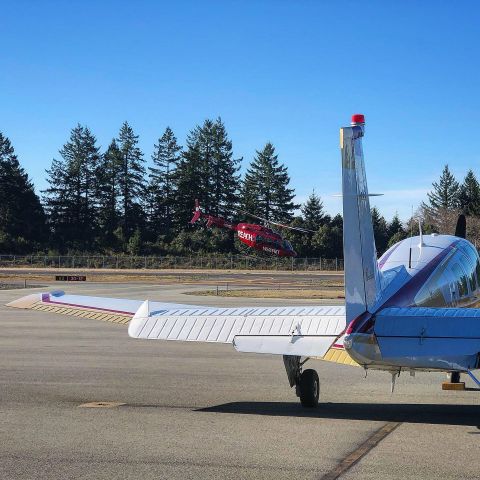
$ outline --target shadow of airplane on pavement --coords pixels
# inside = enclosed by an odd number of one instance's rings
[[[297,403],[281,402],[233,402],[214,406],[196,409],[197,412],[210,412],[236,414],[300,417],[326,419],[355,420],[414,423],[425,424],[476,426],[480,425],[480,405],[460,404],[455,405],[433,404],[396,404],[374,403],[321,403],[317,409],[306,409]]]

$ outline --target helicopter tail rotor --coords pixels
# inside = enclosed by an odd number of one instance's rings
[[[197,221],[202,217],[202,211],[198,199],[195,199],[195,206],[192,219],[191,218],[190,224],[194,224]]]

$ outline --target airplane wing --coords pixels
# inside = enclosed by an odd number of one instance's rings
[[[236,350],[242,352],[308,356],[343,364],[358,365],[348,356],[343,347],[343,333],[345,329],[345,308],[341,306],[262,307],[221,308],[125,299],[74,295],[69,295],[61,291],[30,294],[10,303],[10,307],[38,310],[130,325],[128,331],[131,338],[226,343],[233,344]]]
[[[139,339],[232,343],[237,351],[243,352],[306,356],[323,358],[345,330],[345,310],[343,306],[275,307],[209,308],[203,307],[172,310],[168,309],[157,310],[150,302],[145,301],[136,313],[129,325],[128,332],[131,337]],[[343,345],[337,344],[336,349],[343,349]]]

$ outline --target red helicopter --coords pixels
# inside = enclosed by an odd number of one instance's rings
[[[190,222],[192,225],[201,218],[205,218],[207,227],[216,226],[214,227],[224,228],[236,231],[238,236],[239,240],[249,247],[265,253],[275,255],[281,257],[294,257],[297,255],[289,241],[285,239],[278,233],[266,226],[256,224],[244,223],[233,224],[222,218],[203,213],[198,200],[196,200],[194,214]],[[305,233],[312,231],[303,228],[293,227],[264,219],[255,215],[239,210],[240,212],[262,221],[267,225],[271,224],[284,228],[301,231]]]

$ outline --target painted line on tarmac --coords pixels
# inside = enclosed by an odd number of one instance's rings
[[[375,432],[364,442],[352,452],[342,459],[338,465],[334,469],[322,476],[320,480],[335,480],[337,479],[349,470],[356,464],[384,439],[404,422],[389,422]]]

